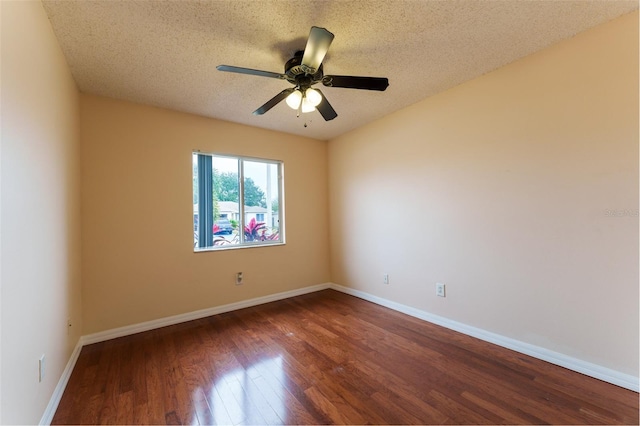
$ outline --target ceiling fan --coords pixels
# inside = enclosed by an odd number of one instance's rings
[[[286,80],[295,86],[282,91],[252,113],[261,116],[283,100],[292,108],[303,113],[311,112],[317,109],[326,121],[336,118],[337,114],[324,95],[320,90],[310,87],[321,82],[324,86],[357,89],[384,91],[388,86],[388,78],[352,76],[324,75],[322,62],[334,37],[327,29],[312,26],[305,49],[295,53],[293,57],[286,62],[283,74],[246,68],[224,65],[216,66],[219,71],[232,72]]]

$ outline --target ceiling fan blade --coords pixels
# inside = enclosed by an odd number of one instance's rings
[[[226,65],[219,65],[215,68],[220,71],[239,73],[243,74],[274,78],[281,79],[286,79],[286,75],[272,72],[265,71]]]
[[[389,84],[387,78],[369,77],[339,76],[325,75],[322,81],[323,85],[330,87],[335,87],[370,90],[385,91]]]
[[[322,98],[321,103],[316,106],[316,108],[327,122],[337,117],[337,114],[324,95],[319,89],[315,89],[321,94]]]
[[[311,29],[304,52],[301,65],[306,74],[315,74],[319,68],[332,42],[334,35],[326,29],[313,26]]]
[[[252,113],[255,115],[261,115],[265,113],[287,97],[287,96],[297,89],[293,88],[289,88],[284,90],[272,98],[259,108]]]

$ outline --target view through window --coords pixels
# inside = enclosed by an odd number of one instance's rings
[[[243,246],[267,245],[283,242],[282,199],[282,162],[270,160],[199,153],[193,153],[193,203],[194,247],[196,251]]]

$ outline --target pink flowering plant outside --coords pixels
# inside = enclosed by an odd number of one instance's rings
[[[252,218],[249,222],[244,228],[245,241],[260,241],[265,239],[264,235],[266,231],[266,227],[265,223],[261,222],[257,222],[255,218]]]
[[[259,241],[277,241],[279,238],[279,232],[277,231],[267,235],[268,230],[264,222],[259,222],[254,218],[252,218],[247,225],[244,226],[244,239],[246,242]],[[220,245],[237,244],[239,241],[239,236],[236,234],[232,241],[221,237],[214,239],[214,245]]]

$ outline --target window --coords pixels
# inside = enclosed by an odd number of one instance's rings
[[[282,171],[283,164],[279,161],[193,152],[193,207],[194,229],[194,250],[198,251],[253,246],[280,244],[284,242]]]

